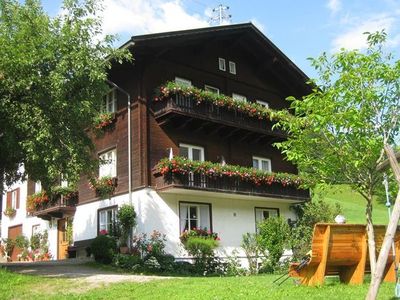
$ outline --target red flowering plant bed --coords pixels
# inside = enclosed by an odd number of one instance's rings
[[[94,133],[98,136],[102,134],[107,130],[111,128],[115,120],[115,114],[113,113],[102,112],[95,117],[93,123],[93,129]]]
[[[207,239],[211,239],[217,241],[221,240],[220,239],[218,235],[218,233],[210,231],[205,228],[204,229],[200,228],[194,228],[190,230],[186,230],[180,234],[180,241],[185,245],[189,238],[192,237],[197,237]]]
[[[92,190],[94,190],[99,197],[104,198],[110,197],[114,192],[116,187],[117,187],[117,178],[109,176],[102,176],[104,177],[96,178],[94,177],[89,179],[89,185]]]
[[[159,88],[156,93],[157,94],[153,101],[165,101],[177,94],[188,97],[193,97],[198,105],[204,102],[207,102],[220,107],[225,107],[230,110],[234,110],[248,114],[250,117],[254,117],[271,121],[277,121],[281,118],[291,116],[287,111],[277,111],[266,107],[256,102],[251,102],[234,99],[228,96],[207,91],[191,86],[186,86],[178,84],[172,81],[168,81]]]
[[[35,211],[41,210],[47,207],[49,203],[50,199],[46,192],[45,191],[41,191],[28,196],[27,199],[27,210],[30,214],[31,213]]]
[[[219,163],[214,163],[207,161],[194,161],[178,156],[170,160],[167,158],[160,160],[156,167],[156,173],[163,175],[173,174],[171,175],[183,175],[191,173],[204,175],[210,177],[216,178],[221,177],[234,178],[254,184],[256,186],[269,185],[276,183],[284,186],[292,186],[299,189],[305,189],[310,183],[299,175],[284,173],[279,173],[267,172],[248,167],[244,167],[236,165],[223,165]]]

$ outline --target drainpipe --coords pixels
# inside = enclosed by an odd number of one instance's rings
[[[132,180],[131,159],[131,97],[129,93],[123,89],[113,82],[107,79],[106,82],[127,96],[127,102],[128,108],[127,107],[128,128],[128,186],[129,202],[131,206],[132,204]]]

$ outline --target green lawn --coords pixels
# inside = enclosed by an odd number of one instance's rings
[[[350,186],[344,185],[340,185],[328,188],[327,188],[325,192],[317,189],[315,193],[314,199],[321,198],[325,201],[333,204],[335,202],[339,203],[342,208],[344,217],[345,216],[348,224],[349,223],[365,224],[365,210],[366,200],[359,194],[351,190]],[[374,201],[373,206],[373,218],[374,224],[387,224],[388,220],[388,212],[386,206],[382,202]]]
[[[272,275],[241,277],[178,278],[154,281],[146,283],[124,283],[112,284],[91,289],[80,280],[44,278],[37,276],[20,275],[0,270],[0,299],[4,300],[9,299],[166,299],[170,300],[177,299],[294,299],[298,300],[305,299],[364,299],[368,288],[367,284],[359,286],[340,285],[335,279],[329,279],[325,285],[318,287],[310,287],[296,286],[291,278],[280,287],[276,286],[271,282],[278,276]],[[393,295],[394,284],[383,284],[380,291],[379,299],[391,299]]]

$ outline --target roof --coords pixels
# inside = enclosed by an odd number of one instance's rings
[[[293,76],[295,77],[304,84],[309,80],[308,76],[297,66],[270,40],[255,26],[251,23],[241,23],[239,24],[216,26],[194,29],[158,33],[132,36],[130,40],[123,44],[121,48],[129,48],[132,44],[135,47],[139,47],[142,45],[162,45],[165,43],[177,43],[190,40],[195,41],[204,38],[208,38],[225,37],[237,34],[247,34],[252,39],[258,42],[258,43],[265,52],[275,57],[281,62],[283,67]]]

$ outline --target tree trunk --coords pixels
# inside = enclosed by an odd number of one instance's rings
[[[371,274],[373,274],[376,268],[376,248],[374,232],[373,224],[372,219],[372,196],[369,195],[369,199],[367,201],[366,214],[366,218],[367,226],[366,226],[368,241],[368,247],[370,266],[371,270]],[[373,278],[370,279],[373,280]]]
[[[375,271],[373,274],[368,293],[366,297],[367,300],[375,300],[377,296],[382,279],[385,267],[389,253],[396,231],[400,215],[400,188],[399,188],[397,196],[386,232],[379,255]],[[390,162],[391,167],[399,186],[400,186],[400,168],[397,162],[393,149],[389,145],[385,145],[385,150]]]

